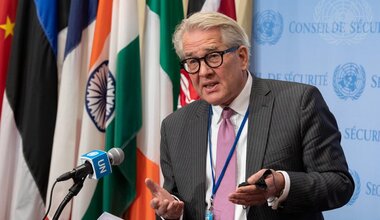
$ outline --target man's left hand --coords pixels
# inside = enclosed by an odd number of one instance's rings
[[[279,197],[285,186],[285,181],[283,175],[280,173],[272,170],[272,174],[268,175],[265,179],[266,186],[266,190],[254,184],[262,177],[264,173],[267,169],[262,169],[248,178],[247,181],[248,185],[237,188],[235,192],[234,192],[229,195],[229,199],[232,203],[241,205],[248,206],[260,205],[266,203],[268,198],[273,197]]]

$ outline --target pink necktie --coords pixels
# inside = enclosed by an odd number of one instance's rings
[[[214,214],[216,220],[234,220],[234,211],[235,209],[234,204],[228,201],[228,195],[236,189],[236,153],[234,152],[229,163],[223,178],[217,191],[214,200]],[[219,128],[217,142],[216,169],[216,180],[217,180],[221,172],[226,161],[235,139],[235,132],[234,127],[229,118],[234,114],[233,110],[227,107],[223,109],[222,116],[222,121]]]

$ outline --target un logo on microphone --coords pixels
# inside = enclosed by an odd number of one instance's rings
[[[87,113],[98,130],[105,133],[106,123],[107,121],[113,113],[115,108],[115,86],[116,82],[114,77],[109,70],[108,65],[108,61],[104,61],[96,68],[94,70],[90,75],[87,82],[85,98],[85,105]]]
[[[283,19],[281,14],[272,10],[266,10],[255,14],[254,22],[254,37],[255,41],[259,44],[266,44],[273,45],[277,43],[281,36],[283,31]]]
[[[333,82],[334,90],[339,98],[346,100],[349,98],[353,100],[357,100],[364,91],[366,79],[365,72],[364,68],[360,65],[353,63],[347,63],[343,65],[340,65],[335,68]]]

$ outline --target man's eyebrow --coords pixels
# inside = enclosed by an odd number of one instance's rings
[[[204,49],[208,52],[212,52],[218,49],[217,48],[216,46],[213,46],[209,48]]]
[[[206,51],[205,54],[212,52],[217,50],[217,47],[213,46],[213,47],[203,49]],[[189,58],[194,57],[193,54],[193,52],[189,52],[191,53],[185,53],[184,56]]]

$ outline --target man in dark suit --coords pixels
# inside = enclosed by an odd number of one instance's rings
[[[192,103],[168,116],[162,123],[161,132],[161,167],[164,177],[163,188],[149,179],[145,180],[147,187],[151,190],[153,197],[151,204],[158,216],[167,219],[215,219],[249,219],[260,220],[283,219],[323,219],[322,211],[341,207],[349,201],[354,189],[354,182],[348,171],[348,167],[340,142],[341,136],[334,118],[317,88],[302,84],[257,78],[248,72],[250,47],[248,38],[241,27],[233,20],[219,13],[196,13],[183,21],[176,31],[173,40],[177,53],[181,59],[183,67],[190,75],[191,81],[202,99]],[[233,114],[229,120],[233,125],[236,136],[231,152],[236,158],[234,172],[236,176],[234,189],[225,196],[218,196],[222,190],[218,190],[219,178],[221,187],[231,176],[216,173],[216,155],[219,150],[217,132],[222,123],[221,116],[227,107],[233,110]],[[217,198],[233,206],[234,210],[213,207]],[[228,173],[231,162],[227,159],[224,164]],[[246,182],[245,186],[237,187],[240,182]]]

